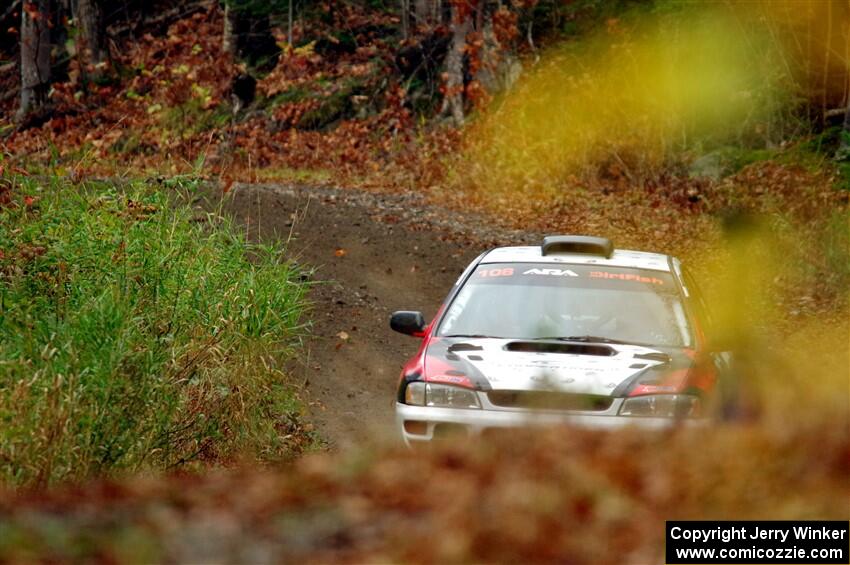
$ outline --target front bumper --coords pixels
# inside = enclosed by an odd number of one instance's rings
[[[408,405],[396,402],[396,423],[406,445],[430,441],[444,432],[459,431],[474,436],[491,429],[534,426],[570,425],[584,428],[605,429],[618,429],[626,427],[636,427],[642,429],[663,429],[683,424],[690,426],[704,424],[706,420],[700,419],[679,421],[668,418],[651,418],[620,416],[615,413],[619,406],[619,402],[614,410],[597,413],[572,413],[545,411],[441,408]]]

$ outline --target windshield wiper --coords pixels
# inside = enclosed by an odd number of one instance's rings
[[[549,340],[566,341],[588,343],[623,344],[621,345],[635,345],[646,346],[647,344],[599,336],[585,335],[578,336],[553,336],[534,338],[537,340]]]

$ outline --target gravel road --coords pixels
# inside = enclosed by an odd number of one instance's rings
[[[419,340],[392,332],[387,325],[391,312],[401,309],[420,310],[430,320],[463,268],[484,249],[498,245],[540,241],[540,234],[529,234],[493,225],[493,219],[471,214],[467,215],[428,204],[419,195],[390,195],[323,188],[319,189],[286,186],[234,184],[225,199],[225,209],[245,226],[252,238],[288,240],[289,254],[300,263],[315,269],[311,294],[313,327],[306,354],[293,369],[294,377],[307,384],[312,422],[331,447],[341,449],[373,441],[394,438],[393,417],[394,393],[402,364],[416,352]]]

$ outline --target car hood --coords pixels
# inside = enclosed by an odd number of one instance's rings
[[[424,367],[425,380],[450,383],[455,379],[468,378],[477,389],[484,390],[549,390],[569,393],[614,396],[624,396],[629,384],[654,373],[667,374],[678,369],[688,369],[692,364],[691,357],[685,349],[613,344],[589,344],[572,342],[482,338],[434,338],[427,348]]]

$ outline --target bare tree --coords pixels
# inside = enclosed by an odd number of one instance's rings
[[[414,12],[415,22],[417,26],[431,27],[437,19],[439,12],[439,0],[415,0],[414,5]]]
[[[289,0],[288,7],[287,38],[287,42],[291,49],[293,41],[293,27],[294,11],[293,4],[294,0]]]
[[[462,125],[464,121],[464,56],[468,35],[472,28],[472,14],[467,10],[460,9],[459,2],[455,1],[452,5],[452,39],[450,48],[446,58],[445,69],[445,95],[442,109],[442,113],[451,117],[456,125]]]
[[[238,20],[238,11],[230,6],[230,2],[224,2],[224,24],[222,50],[226,53],[231,54],[234,58],[238,55],[237,48],[237,43],[235,35],[235,30],[239,27]]]
[[[104,73],[105,66],[109,59],[109,53],[106,42],[105,28],[99,0],[77,0],[74,15],[79,31],[78,51],[83,68],[84,73],[95,77]]]
[[[402,32],[405,39],[410,36],[410,0],[401,0],[401,14]]]
[[[843,128],[841,136],[840,145],[834,157],[839,160],[847,159],[850,155],[850,98],[848,96],[847,107],[844,113]]]
[[[20,36],[21,79],[20,102],[17,119],[24,120],[29,114],[41,111],[45,106],[49,89],[51,65],[50,56],[50,29],[49,24],[52,6],[50,0],[29,0],[24,2],[22,12],[22,22]]]
[[[272,31],[268,5],[258,0],[224,0],[224,29],[222,46],[224,51],[230,54],[236,59],[245,61],[250,65],[262,67],[269,71],[276,63],[280,50],[275,41]]]

